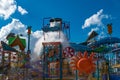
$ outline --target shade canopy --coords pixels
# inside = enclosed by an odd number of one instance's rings
[[[97,47],[101,45],[108,44],[120,43],[120,38],[112,37],[106,37],[104,38],[99,40],[88,45],[89,46],[96,46]]]
[[[90,50],[92,49],[87,46],[82,45],[74,43],[70,43],[70,46],[76,51],[84,52],[85,51],[92,51]]]
[[[1,41],[2,47],[4,51],[8,51],[15,52],[19,52],[17,50],[11,47],[5,43],[6,42]]]

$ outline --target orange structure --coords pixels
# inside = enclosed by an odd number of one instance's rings
[[[92,52],[88,58],[88,54],[86,50],[84,53],[84,54],[83,56],[81,52],[78,52],[78,54],[76,56],[72,57],[72,60],[70,64],[72,64],[72,69],[77,70],[79,71],[79,75],[82,74],[89,74],[95,71],[96,66],[94,62],[95,62],[96,59],[94,58],[95,54],[93,53]]]
[[[26,47],[26,40],[21,38],[17,35],[18,36],[10,37],[8,38],[8,42],[9,46],[13,47],[18,46],[20,47],[18,48],[22,51],[24,51]]]
[[[112,32],[112,24],[107,24],[108,30],[108,32],[111,36]]]

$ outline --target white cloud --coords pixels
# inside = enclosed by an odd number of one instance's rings
[[[32,59],[34,60],[38,59],[40,55],[41,55],[43,50],[43,46],[42,43],[45,42],[61,42],[62,43],[62,47],[70,46],[69,45],[69,44],[64,34],[62,33],[64,32],[60,32],[60,38],[58,32],[47,32],[49,33],[45,33],[45,41],[44,39],[44,35],[41,35],[41,36],[37,42],[36,41],[34,52],[35,54],[32,55]]]
[[[93,31],[98,31],[99,29],[97,26],[96,28],[92,28],[90,32],[88,34],[89,36],[92,32]]]
[[[16,4],[15,0],[0,0],[0,17],[4,18],[4,20],[8,19],[14,12],[15,14],[16,8]]]
[[[20,6],[18,6],[18,10],[21,14],[22,15],[29,13],[28,12]]]
[[[98,40],[101,39],[105,37],[107,37],[107,35],[103,30],[98,36]]]
[[[103,19],[105,18],[106,19],[110,16],[103,14],[103,9],[102,9],[100,10],[95,14],[94,14],[90,17],[85,20],[84,25],[82,25],[82,29],[84,29],[91,26],[91,25],[95,25],[99,26],[103,25],[102,20]]]
[[[24,33],[25,29],[26,31],[26,26],[23,24],[17,19],[12,19],[12,22],[7,24],[8,25],[3,26],[0,30],[0,41],[3,40],[5,40],[6,36],[11,32],[17,33],[21,34],[19,33]]]
[[[40,38],[41,36],[42,34],[43,36],[43,31],[40,31],[38,30],[34,32],[33,31],[32,36],[34,36],[36,38]]]
[[[28,38],[27,34],[27,30],[25,29],[27,29],[27,25],[26,25],[19,21],[21,20],[17,19],[12,19],[11,23],[9,23],[1,28],[0,31],[0,41],[6,41],[6,38],[9,33],[11,33],[11,32],[19,35],[20,34],[24,35],[23,36],[26,40],[27,42],[27,36]],[[34,50],[35,45],[36,41],[40,38],[41,35],[42,37],[42,31],[34,31],[36,32],[32,32],[31,37],[31,42],[32,46],[30,46],[32,51]],[[27,45],[25,46],[27,47]],[[28,48],[26,48],[26,49],[27,49]]]

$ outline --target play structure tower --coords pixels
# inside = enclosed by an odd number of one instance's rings
[[[62,80],[63,77],[62,74],[63,76],[62,71],[63,71],[62,68],[62,61],[63,63],[62,54],[62,45],[60,41],[57,42],[53,41],[51,42],[44,42],[42,43],[43,47],[43,53],[42,57],[43,55],[42,61],[43,59],[43,73],[44,71],[43,76],[43,80],[45,80],[46,76],[45,77],[46,73],[50,78],[51,74],[51,70],[52,70],[51,66],[52,64],[56,65],[53,67],[58,68],[57,66],[59,66],[59,70],[57,70],[57,73],[55,75],[59,76],[59,79]],[[67,38],[67,40],[70,36],[70,30],[69,26],[70,28],[69,22],[65,22],[61,20],[63,19],[59,18],[44,18],[43,21],[43,26],[42,31],[43,29],[44,40],[46,40],[46,34],[49,35],[49,32],[58,32],[59,40],[61,37],[61,32],[63,32]]]
[[[45,41],[45,36],[47,32],[59,32],[58,37],[59,35],[59,39],[61,35],[60,34],[61,31],[65,34],[67,39],[70,39],[70,22],[66,21],[64,21],[60,18],[52,18],[48,17],[50,18],[43,18],[43,26],[42,30],[43,30],[44,39]]]
[[[51,72],[56,72],[53,70],[54,69],[52,68],[57,66],[55,65],[59,60],[59,64],[60,68],[59,66],[59,71],[57,71],[57,74],[53,74],[59,76],[60,80],[62,80],[62,62],[63,62],[62,58],[62,54],[61,50],[62,52],[62,47],[61,42],[45,42],[41,43],[43,44],[43,52],[44,50],[43,55],[43,72],[45,72],[43,75],[43,80],[48,76],[45,76],[47,73],[49,77],[54,75],[51,74]],[[55,66],[51,65],[53,63]]]

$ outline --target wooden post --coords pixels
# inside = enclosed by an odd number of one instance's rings
[[[2,67],[4,67],[4,52],[2,50]]]
[[[11,52],[9,52],[9,69],[11,66]]]

